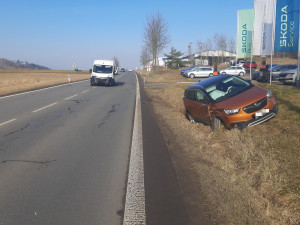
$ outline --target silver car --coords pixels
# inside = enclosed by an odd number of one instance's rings
[[[286,71],[293,70],[297,68],[297,65],[295,64],[287,64],[283,65],[279,65],[272,67],[272,80],[278,80],[279,78],[279,74],[280,74],[284,71]],[[270,71],[268,71],[268,77],[270,77]]]
[[[296,84],[297,74],[297,67],[296,69],[284,71],[279,74],[279,81],[285,84]]]
[[[199,67],[195,68],[193,69],[195,70],[189,71],[186,73],[186,77],[192,78],[199,77],[208,77],[213,75],[213,68],[207,67]]]
[[[225,74],[236,75],[243,76],[246,72],[244,68],[239,66],[231,66],[226,69],[218,71],[221,73],[219,74]]]

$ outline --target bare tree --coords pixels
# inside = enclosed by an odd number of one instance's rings
[[[142,51],[140,57],[140,61],[143,67],[144,69],[150,61],[151,59],[150,53],[148,47],[144,45],[142,49]]]
[[[228,38],[228,50],[231,54],[231,58],[230,56],[231,59],[233,57],[233,53],[237,52],[236,51],[236,46],[235,39],[233,37],[229,37],[231,38]]]
[[[224,54],[227,49],[227,39],[226,35],[218,33],[215,33],[213,37],[213,42],[214,40],[215,47],[218,52],[218,64],[220,63],[219,56],[220,58],[220,54],[221,52],[222,60],[221,62],[224,62]]]
[[[115,66],[117,67],[121,66],[120,65],[119,61],[117,57],[113,57],[114,63],[115,61]]]
[[[192,42],[190,42],[188,46],[188,52],[189,56],[190,66],[195,66],[195,61],[193,52],[192,47]]]
[[[168,32],[168,26],[165,20],[159,12],[157,12],[157,13],[147,17],[146,26],[145,24],[144,31],[144,43],[147,47],[152,55],[154,72],[157,73],[158,59],[158,54],[166,47],[170,40]]]

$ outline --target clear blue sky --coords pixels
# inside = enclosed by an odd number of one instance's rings
[[[188,44],[192,42],[195,51],[197,40],[205,41],[216,33],[220,33],[236,38],[236,24],[237,10],[254,8],[254,0],[185,0],[181,1],[171,0],[151,0],[147,1],[139,0],[109,0],[105,1],[101,0],[13,0],[6,1],[2,0],[0,6],[0,58],[6,58],[12,60],[22,60],[56,69],[72,69],[72,63],[76,63],[79,69],[90,69],[94,59],[110,59],[115,56],[119,59],[121,66],[134,69],[136,65],[140,66],[139,58],[142,44],[144,27],[147,15],[153,14],[159,11],[168,24],[171,41],[169,45],[162,53],[168,53],[172,46],[181,51],[186,53]]]

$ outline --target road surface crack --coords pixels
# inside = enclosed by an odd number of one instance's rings
[[[57,161],[57,160],[40,161],[26,160],[4,160],[0,163],[14,162],[18,162],[33,163],[42,164],[46,164]]]
[[[103,125],[104,125],[106,120],[110,117],[112,113],[116,112],[116,107],[120,105],[119,104],[116,104],[112,105],[111,109],[107,112],[104,118],[100,121],[99,120],[98,127],[99,128]]]
[[[9,133],[4,136],[5,137],[9,136],[16,133],[20,132],[24,130],[30,126],[29,122],[27,125],[20,129]]]

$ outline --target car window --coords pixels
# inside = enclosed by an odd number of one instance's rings
[[[188,90],[186,96],[187,98],[192,100],[196,100],[195,91],[193,90]]]
[[[296,69],[298,67],[295,65],[290,65],[289,64],[288,69]]]
[[[205,100],[205,96],[203,92],[199,90],[195,90],[195,96],[197,101],[204,102]]]

